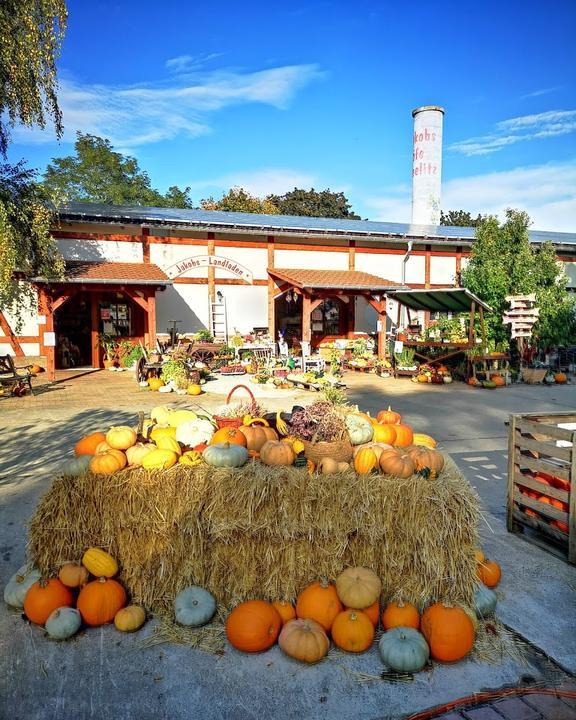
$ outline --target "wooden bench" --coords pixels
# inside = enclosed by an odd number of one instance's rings
[[[15,368],[12,355],[0,355],[0,385],[13,387],[19,383],[28,385],[31,394],[34,395],[31,381],[32,375],[27,368]],[[25,373],[21,373],[22,369],[26,371]]]

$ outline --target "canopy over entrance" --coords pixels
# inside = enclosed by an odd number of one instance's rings
[[[286,297],[290,300],[289,314],[292,326],[300,334],[303,341],[310,344],[337,337],[353,337],[355,325],[355,297],[362,297],[377,312],[378,354],[382,358],[385,354],[386,322],[386,294],[392,289],[405,289],[401,284],[368,273],[352,270],[343,271],[333,270],[268,268],[268,274],[280,290],[279,298]]]
[[[472,311],[473,306],[490,312],[491,308],[475,295],[465,288],[448,288],[435,290],[429,289],[414,290],[400,289],[393,289],[388,292],[389,296],[410,309],[434,312],[448,312],[459,313]]]

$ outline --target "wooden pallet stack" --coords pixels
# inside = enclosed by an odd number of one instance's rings
[[[526,527],[533,530],[526,537],[537,544],[553,541],[549,549],[559,550],[571,563],[576,564],[576,494],[575,490],[576,470],[576,412],[549,414],[533,413],[510,416],[509,432],[508,488],[507,528],[511,532],[522,532]]]

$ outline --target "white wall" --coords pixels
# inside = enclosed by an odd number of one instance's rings
[[[314,269],[337,270],[348,270],[348,256],[347,252],[323,252],[288,250],[276,250],[274,263],[276,268],[297,269]]]
[[[362,253],[357,250],[355,258],[355,266],[356,270],[369,273],[385,279],[397,282],[401,282],[402,276],[402,255],[394,255],[370,253]]]
[[[161,244],[154,244],[150,243],[150,261],[156,264],[163,269],[166,269],[175,263],[180,262],[191,257],[207,255],[207,247],[203,246],[187,245]],[[202,268],[205,273],[207,268]],[[194,276],[191,272],[190,276]]]
[[[268,293],[267,286],[232,286],[228,285],[222,286],[217,285],[215,289],[221,291],[226,301],[228,320],[228,330],[231,335],[236,327],[242,333],[248,333],[255,327],[268,327]]]
[[[568,288],[576,288],[576,262],[564,262],[564,268],[565,272],[568,277]]]
[[[456,271],[456,258],[452,257],[432,256],[430,264],[430,280],[431,284],[446,284],[453,285],[455,281]]]
[[[79,260],[94,261],[103,260],[115,262],[123,262],[138,263],[143,262],[142,244],[138,242],[130,242],[104,241],[80,239],[58,239],[57,241],[60,251],[65,259],[70,260]]]
[[[173,286],[168,286],[164,291],[156,293],[157,332],[165,333],[172,324],[168,321],[177,320],[181,321],[177,326],[177,332],[196,332],[202,329],[208,328],[208,285],[178,284]]]
[[[248,248],[226,247],[216,246],[215,251],[215,255],[226,258],[245,267],[252,272],[254,279],[267,279],[267,249],[263,248]],[[224,269],[216,268],[216,278],[224,278],[237,277]]]

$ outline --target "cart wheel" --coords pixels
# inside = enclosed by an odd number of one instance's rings
[[[203,362],[210,367],[210,363],[214,361],[215,357],[214,351],[206,349],[198,349],[193,352],[191,356],[193,360]]]

